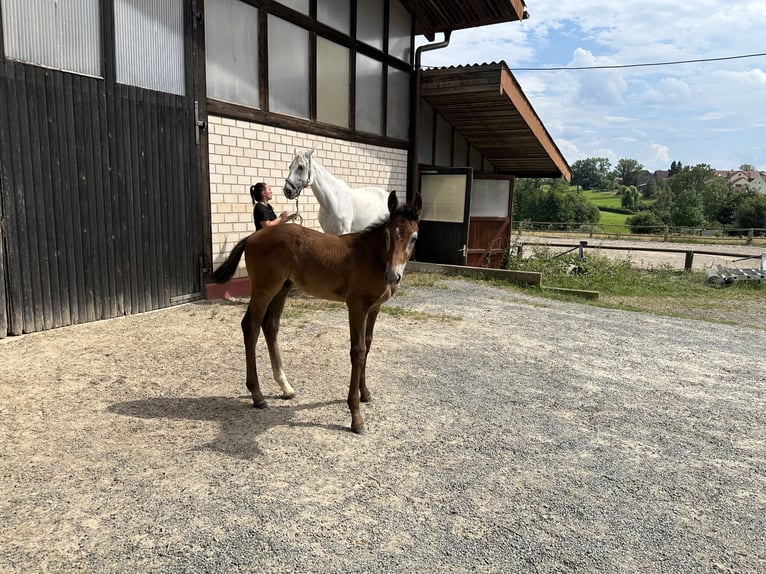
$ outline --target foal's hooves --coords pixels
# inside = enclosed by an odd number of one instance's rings
[[[296,396],[296,392],[291,392],[293,393],[283,394],[281,397],[281,399],[285,400],[289,400],[294,398]]]
[[[266,401],[264,400],[259,401],[261,402],[254,402],[254,408],[259,409],[264,409],[268,407],[268,405]]]
[[[356,426],[352,425],[351,428],[352,432],[353,432],[358,435],[362,435],[366,433],[365,428],[363,424],[362,425],[358,425]]]
[[[369,403],[372,402],[372,397],[370,393],[366,393],[368,394],[364,394],[360,395],[360,398],[361,402],[365,403]]]

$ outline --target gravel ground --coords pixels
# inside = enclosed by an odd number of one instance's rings
[[[283,320],[282,337],[287,374],[299,395],[292,401],[279,400],[276,382],[262,381],[271,408],[256,411],[244,391],[244,358],[239,327],[243,303],[199,303],[0,341],[0,571],[5,572],[454,572],[766,572],[766,331],[546,300],[468,281],[445,280],[432,287],[409,287],[405,285],[379,320],[367,375],[374,402],[363,407],[368,434],[352,435],[345,399],[349,370],[345,309],[291,297]],[[258,359],[262,375],[269,370],[261,340]]]

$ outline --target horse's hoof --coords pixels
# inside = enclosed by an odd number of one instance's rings
[[[264,409],[268,407],[268,403],[264,400],[259,401],[261,402],[255,402],[254,400],[254,408],[259,409]]]
[[[296,396],[296,392],[292,392],[292,393],[283,394],[281,398],[284,400],[288,400],[292,399]]]
[[[362,394],[360,397],[361,402],[365,403],[369,403],[372,402],[372,397],[370,393],[366,393],[368,394]]]
[[[364,435],[365,433],[365,428],[363,424],[362,425],[358,425],[356,426],[352,425],[351,428],[352,432],[353,432],[358,435]]]

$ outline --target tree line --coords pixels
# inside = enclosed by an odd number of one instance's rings
[[[675,161],[671,163],[667,178],[657,179],[635,159],[620,159],[614,169],[607,158],[594,157],[576,161],[571,167],[572,177],[571,186],[564,180],[519,179],[516,183],[514,218],[520,220],[586,224],[598,222],[601,212],[584,198],[580,190],[616,192],[621,196],[622,212],[632,215],[625,221],[633,233],[652,233],[662,226],[728,229],[766,229],[766,195],[747,187],[732,187],[707,164],[687,166]],[[739,168],[744,171],[755,171],[751,165],[744,165]]]

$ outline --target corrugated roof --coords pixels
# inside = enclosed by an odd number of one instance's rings
[[[421,34],[432,40],[435,33],[513,21],[522,20],[529,16],[525,9],[525,0],[472,0],[466,1],[442,0],[404,0],[414,13],[416,33]]]
[[[563,177],[568,180],[572,178],[570,167],[534,110],[504,61],[466,66],[455,66],[425,70],[421,72],[420,94],[458,130],[463,137],[489,160],[499,172],[520,177]]]

